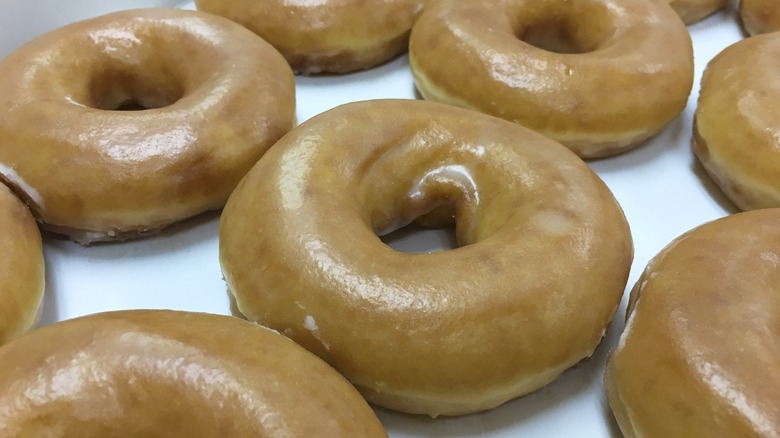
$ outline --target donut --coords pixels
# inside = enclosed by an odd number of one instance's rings
[[[597,158],[616,154],[632,147],[659,132],[684,109],[693,81],[693,55],[691,38],[685,26],[669,6],[659,1],[613,0],[475,0],[471,1],[441,0],[428,5],[415,23],[410,38],[409,61],[417,88],[424,98],[482,112],[524,125],[564,144],[584,158]]]
[[[670,5],[678,14],[684,22],[686,24],[692,24],[701,20],[722,9],[728,2],[728,0],[668,0]]]
[[[45,279],[43,251],[40,233],[35,221],[27,208],[5,185],[0,184],[0,252],[3,256],[0,266],[0,345],[5,343],[21,335],[36,324],[44,292]]]
[[[443,104],[411,100],[378,100],[347,104],[322,113],[291,131],[246,175],[228,201],[220,221],[219,246],[221,269],[239,310],[247,319],[278,330],[327,361],[348,378],[370,402],[399,411],[433,416],[463,414],[488,409],[543,386],[595,351],[621,299],[633,255],[632,242],[625,216],[609,190],[581,159],[564,147],[518,125],[500,119]],[[433,210],[443,226],[454,224],[460,247],[426,254],[401,254],[377,238]]]
[[[44,227],[83,243],[134,237],[206,211],[222,208],[234,186],[267,149],[293,126],[295,114],[294,75],[277,51],[252,33],[231,21],[200,12],[169,9],[143,9],[114,13],[65,26],[28,42],[0,62],[0,176],[21,196]]]
[[[769,0],[740,0],[739,9],[743,26],[750,36],[764,33],[768,33],[780,30],[780,8],[777,2]]]
[[[234,317],[163,310],[137,310],[97,314],[65,321],[33,331],[0,348],[0,407],[0,435],[7,437],[105,437],[109,436],[266,437],[388,437],[386,432],[367,403],[349,383],[327,364],[279,334]]]
[[[308,75],[322,73],[344,73],[371,68],[407,50],[410,29],[425,0],[360,0],[294,1],[276,0],[257,2],[249,0],[227,2],[220,0],[196,0],[195,5],[200,10],[223,16],[242,24],[269,42],[281,52],[295,72]]]
[[[605,382],[610,404],[625,438],[642,437],[775,437],[780,429],[780,367],[780,351],[777,340],[780,336],[780,268],[780,209],[765,209],[736,214],[707,223],[681,236],[660,252],[649,264],[632,291],[626,326],[615,349],[610,353],[605,375]]]
[[[780,111],[776,107],[780,92],[775,85],[779,66],[775,61],[780,55],[780,35],[764,34],[743,40],[728,47],[710,61],[702,77],[700,94],[694,120],[692,147],[703,166],[722,191],[742,210],[772,207],[780,207],[780,149],[780,140],[776,134],[780,129]]]

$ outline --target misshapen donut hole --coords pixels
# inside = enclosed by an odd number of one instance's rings
[[[182,84],[169,75],[163,75],[157,76],[143,72],[116,69],[97,73],[92,77],[89,85],[87,106],[97,109],[112,111],[137,111],[162,108],[172,105],[184,96],[184,90]]]
[[[562,2],[558,0],[553,1],[539,0],[534,5],[532,10],[525,10],[528,6],[521,6],[518,11],[511,12],[515,19],[513,26],[516,37],[526,43],[546,51],[563,54],[582,54],[592,52],[598,49],[613,36],[616,28],[614,15],[600,2],[591,0],[569,1]]]
[[[397,251],[405,253],[427,253],[451,250],[460,247],[455,230],[455,219],[453,215],[451,206],[445,205],[429,214],[418,217],[408,225],[397,229],[380,237],[384,243]]]
[[[578,41],[576,41],[565,25],[561,20],[553,19],[548,19],[543,21],[531,24],[524,28],[518,38],[531,45],[544,50],[557,53],[568,54],[586,53],[587,52]]]

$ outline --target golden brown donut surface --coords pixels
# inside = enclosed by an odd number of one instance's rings
[[[780,35],[767,34],[745,39],[727,48],[710,61],[702,78],[700,95],[694,121],[693,149],[709,174],[729,198],[743,210],[780,206],[780,140],[777,134],[780,130],[780,109],[777,105],[780,95]]]
[[[612,155],[632,147],[660,131],[684,108],[693,83],[693,55],[690,35],[682,22],[663,1],[607,0],[439,0],[428,5],[413,28],[410,41],[410,65],[418,88],[425,98],[480,111],[524,125],[566,145],[582,157],[591,158]]]
[[[369,405],[347,381],[328,365],[279,334],[233,317],[170,311],[123,311],[88,316],[59,323],[36,330],[0,348],[0,434],[4,437],[172,437],[388,437]]]
[[[322,1],[290,0],[251,1],[195,0],[198,9],[226,17],[247,27],[275,46],[285,57],[296,72],[311,74],[328,72],[343,73],[370,68],[407,50],[409,33],[412,25],[425,0],[332,0]]]
[[[0,345],[19,336],[28,330],[36,323],[44,291],[44,262],[40,232],[34,219],[22,202],[4,185],[0,183],[0,253],[2,257],[0,264]]]
[[[29,204],[35,216],[49,227],[84,242],[130,236],[158,228],[205,211],[221,208],[238,181],[271,144],[294,125],[294,79],[287,63],[272,47],[242,27],[223,18],[199,12],[163,9],[147,9],[119,12],[69,25],[32,40],[0,62],[0,174]],[[149,109],[135,111],[119,111],[124,105]]]
[[[624,436],[649,438],[776,437],[780,428],[780,349],[777,342],[780,336],[780,209],[765,209],[734,215],[705,224],[675,240],[650,262],[633,291],[626,326],[616,349],[610,354],[605,379],[609,400]]]
[[[691,24],[699,21],[723,8],[728,2],[728,0],[669,0],[669,3],[672,7],[686,24]]]
[[[740,0],[740,14],[743,25],[748,34],[753,35],[772,32],[780,30],[780,4],[773,0]]]
[[[224,275],[243,315],[282,332],[334,365],[372,402],[400,411],[438,415],[455,415],[487,409],[541,387],[584,358],[590,356],[602,338],[622,296],[632,256],[632,240],[622,211],[605,184],[577,157],[562,146],[520,126],[493,117],[437,103],[407,100],[350,103],[317,116],[288,133],[249,173],[228,201],[220,223],[220,259]],[[425,254],[401,254],[377,238],[440,206],[453,206],[459,248]]]

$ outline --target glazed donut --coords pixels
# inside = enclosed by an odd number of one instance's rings
[[[442,0],[428,4],[413,28],[409,48],[410,64],[417,87],[424,98],[479,111],[522,124],[564,144],[584,158],[604,157],[629,149],[663,129],[685,106],[693,82],[693,55],[690,35],[678,16],[663,2],[627,0]]]
[[[456,415],[488,409],[543,386],[593,352],[620,302],[632,258],[632,241],[625,218],[608,188],[581,160],[565,148],[525,128],[497,118],[441,104],[410,100],[385,100],[347,104],[314,117],[289,133],[253,168],[229,199],[220,222],[220,259],[224,276],[240,310],[247,318],[280,331],[323,358],[351,380],[369,401],[395,410],[432,415]],[[406,254],[395,251],[377,238],[443,205],[454,209],[454,223],[460,248],[426,254]]]
[[[780,209],[765,209],[734,215],[705,224],[679,237],[651,261],[632,292],[626,327],[615,350],[609,356],[605,378],[610,403],[625,438],[722,437],[776,437],[780,426],[780,410],[777,403],[780,398],[780,352],[777,341],[780,336],[780,268]]]
[[[780,90],[775,86],[778,68],[775,60],[780,58],[780,35],[765,34],[743,40],[727,48],[710,61],[702,77],[700,96],[694,118],[693,150],[711,177],[737,206],[743,210],[771,207],[780,207],[780,179],[776,176],[780,170],[780,139],[776,134],[780,129],[780,110],[775,106],[780,96]]]
[[[670,5],[678,14],[684,22],[686,24],[691,24],[697,22],[722,9],[728,2],[728,0],[668,0]]]
[[[312,2],[296,0],[249,1],[195,0],[198,9],[229,18],[247,27],[275,46],[285,57],[295,71],[302,74],[333,73],[344,73],[373,67],[407,50],[410,29],[425,0],[333,0]]]
[[[763,33],[768,33],[780,30],[780,6],[776,1],[768,0],[740,0],[740,14],[743,26],[749,35],[755,35]]]
[[[0,266],[0,345],[19,336],[31,328],[37,321],[44,291],[45,278],[42,245],[40,233],[34,219],[27,208],[5,185],[0,184],[0,252],[3,256]]]
[[[0,434],[4,437],[105,437],[109,436],[266,437],[388,437],[369,405],[346,380],[326,364],[279,334],[233,317],[172,311],[122,311],[93,315],[62,322],[36,330],[0,348]]]
[[[22,197],[45,227],[82,242],[132,237],[209,210],[221,208],[235,185],[267,148],[295,124],[294,77],[286,62],[272,47],[242,27],[223,18],[199,12],[168,9],[145,9],[119,12],[69,25],[34,39],[0,61],[0,175]],[[139,111],[120,111],[134,107]]]

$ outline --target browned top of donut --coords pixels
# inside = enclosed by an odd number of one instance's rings
[[[332,362],[374,401],[409,412],[451,415],[489,408],[540,386],[593,351],[620,301],[632,255],[631,237],[625,219],[610,191],[582,160],[565,148],[529,130],[500,119],[445,105],[413,100],[382,100],[354,103],[335,108],[302,124],[277,143],[240,184],[223,211],[220,227],[220,257],[225,277],[244,315],[280,330]],[[460,248],[426,254],[406,254],[395,251],[377,237],[443,205],[453,211]]]
[[[92,438],[112,436],[261,437],[388,437],[368,405],[347,381],[326,364],[281,335],[233,317],[182,312],[138,310],[99,314],[63,322],[37,330],[0,348],[0,435],[7,437],[78,437]]]
[[[41,237],[36,223],[30,212],[23,204],[4,184],[0,183],[0,253],[2,257],[0,261],[0,345],[22,334],[34,324],[43,297],[44,287],[44,263]]]
[[[425,98],[480,111],[515,122],[544,134],[588,158],[611,155],[626,150],[658,132],[684,108],[693,82],[693,51],[689,33],[675,12],[663,2],[604,0],[440,0],[427,5],[412,30],[410,41],[410,64],[418,87]]]
[[[700,226],[675,240],[650,262],[634,289],[626,327],[619,344],[611,356],[606,377],[611,402],[624,433],[630,437],[689,437],[736,436],[774,437],[780,429],[780,366],[780,350],[778,340],[780,333],[780,209],[764,209],[734,215]]]
[[[38,219],[60,229],[107,235],[137,232],[157,228],[204,211],[221,207],[242,175],[294,122],[295,101],[293,74],[280,55],[260,38],[229,20],[200,12],[166,9],[144,9],[118,12],[68,25],[30,41],[0,62],[0,165],[14,172],[0,172],[25,198]],[[126,104],[145,110],[121,111]]]
[[[780,96],[780,35],[772,33],[748,38],[729,46],[710,61],[701,80],[701,90],[695,115],[693,147],[703,164],[733,201],[743,210],[780,206],[780,110],[776,104]]]

